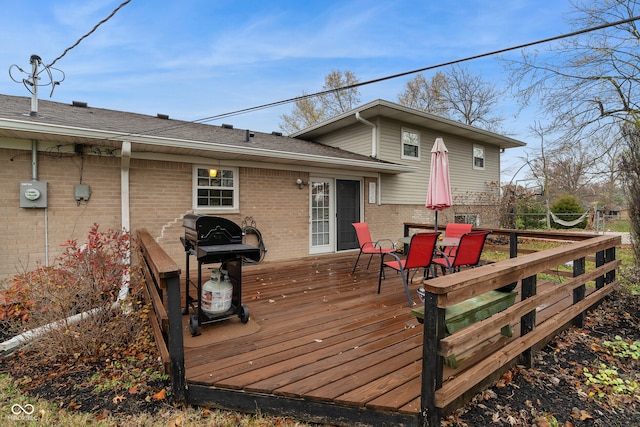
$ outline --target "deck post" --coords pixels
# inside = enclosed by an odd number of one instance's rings
[[[578,259],[573,261],[573,277],[577,277],[585,273],[586,269],[586,262],[584,257]],[[584,299],[586,287],[584,283],[573,290],[573,305]],[[573,325],[581,329],[584,326],[585,312],[581,312],[580,314],[575,317],[573,321]]]
[[[527,299],[535,295],[537,291],[537,276],[533,275],[522,279],[522,295],[521,300]],[[535,329],[536,321],[536,310],[532,310],[531,312],[527,313],[521,317],[521,337],[531,332]],[[533,352],[530,347],[523,351],[521,356],[524,366],[528,368],[533,368]]]
[[[600,251],[596,252],[596,267],[599,267],[605,264],[605,251]],[[604,275],[596,278],[596,289],[600,289],[604,287],[605,281],[605,277]]]
[[[616,248],[615,246],[605,250],[605,262],[610,262],[615,261],[616,257]],[[608,272],[607,273],[605,277],[605,284],[609,284],[616,280],[615,279],[616,275],[616,271],[617,270],[613,269]]]
[[[515,231],[510,233],[510,258],[514,258],[517,257],[518,243],[517,238],[517,234]]]
[[[186,375],[184,363],[184,348],[182,328],[182,313],[180,289],[180,275],[167,278],[167,312],[169,328],[168,335],[168,349],[170,357],[170,369],[172,392],[175,400],[179,402],[184,402],[186,397]]]
[[[441,309],[437,307],[437,295],[426,291],[424,307],[423,340],[422,373],[420,426],[425,427],[440,427],[441,414],[440,409],[435,406],[435,392],[442,387],[444,362],[443,357],[437,355],[438,342],[445,336],[445,309]]]

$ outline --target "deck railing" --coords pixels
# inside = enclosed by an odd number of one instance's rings
[[[150,319],[155,338],[164,366],[165,372],[169,374],[171,381],[172,393],[175,401],[185,401],[186,381],[184,358],[180,285],[180,268],[168,255],[145,229],[141,229],[137,232],[141,253],[140,266],[145,279],[145,298],[152,304],[154,314]]]
[[[499,230],[494,233],[510,235],[512,257],[518,253],[517,242],[521,236],[549,239],[580,240],[559,247],[525,255],[425,281],[423,285],[426,292],[424,312],[424,328],[421,406],[421,425],[438,427],[444,408],[453,407],[462,399],[469,399],[473,393],[516,363],[532,366],[534,352],[545,344],[558,332],[572,325],[582,326],[584,313],[612,291],[617,283],[614,274],[621,261],[615,259],[615,248],[622,243],[619,236],[604,236],[567,233],[532,233],[509,230]],[[471,326],[447,336],[445,321],[446,308],[453,305],[510,284],[517,284],[519,294],[514,305]],[[568,277],[556,282],[543,279],[543,275],[563,265],[573,265]],[[557,308],[552,316],[545,319],[537,319],[537,309],[561,300],[570,300],[569,304]],[[465,355],[467,361],[455,371],[447,370],[445,363],[447,357]],[[512,337],[500,335],[500,329],[507,325],[516,326]],[[473,357],[481,349],[482,358]],[[411,228],[422,228],[410,223]],[[443,381],[445,371],[448,379]]]

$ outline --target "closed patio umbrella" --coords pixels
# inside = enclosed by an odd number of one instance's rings
[[[431,151],[431,162],[430,175],[426,203],[426,208],[435,211],[435,229],[437,232],[438,224],[438,211],[452,207],[452,198],[450,186],[450,179],[449,168],[448,151],[442,138],[438,137],[435,141]]]

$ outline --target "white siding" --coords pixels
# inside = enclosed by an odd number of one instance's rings
[[[485,149],[485,170],[473,169],[473,147],[474,141],[465,139],[447,134],[436,133],[429,129],[408,125],[403,125],[420,132],[421,137],[420,158],[419,162],[401,159],[401,135],[402,123],[388,120],[381,120],[380,139],[380,159],[396,163],[420,166],[420,172],[383,176],[381,188],[382,194],[382,203],[397,204],[425,204],[430,169],[431,149],[436,138],[442,137],[449,152],[451,187],[454,199],[473,193],[486,192],[488,183],[499,182],[500,172],[500,155],[498,147],[481,144]]]
[[[348,151],[368,156],[371,156],[371,149],[372,145],[371,141],[372,137],[372,132],[370,127],[363,124],[356,124],[337,131],[326,134],[316,139],[316,142],[335,147]]]

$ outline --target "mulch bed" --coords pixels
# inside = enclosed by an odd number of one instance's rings
[[[507,372],[499,381],[476,396],[468,405],[445,419],[442,424],[453,427],[480,426],[535,426],[539,427],[558,426],[572,427],[587,426],[611,427],[620,426],[640,426],[640,392],[612,393],[611,388],[598,384],[587,384],[584,368],[594,373],[604,366],[617,369],[620,378],[625,378],[637,385],[640,380],[640,362],[630,357],[615,356],[604,346],[605,341],[619,342],[618,337],[629,343],[640,340],[640,303],[638,297],[616,291],[598,307],[587,315],[584,328],[573,328],[563,333],[535,355],[534,368],[517,367]],[[599,390],[605,393],[602,397],[598,397]],[[640,356],[640,348],[634,353]]]
[[[640,362],[629,357],[614,356],[604,347],[604,340],[615,341],[618,336],[629,342],[640,341],[640,303],[638,297],[617,291],[587,316],[584,328],[574,328],[563,333],[535,356],[535,365],[533,369],[518,367],[508,372],[495,384],[476,396],[468,405],[443,419],[442,425],[456,427],[506,426],[567,427],[596,426],[640,426],[640,392],[613,394],[610,388],[587,385],[584,367],[595,373],[603,363],[608,367],[616,367],[620,376],[636,383],[640,380]],[[97,359],[70,358],[66,360],[43,361],[33,354],[18,352],[4,359],[0,365],[0,371],[10,373],[29,395],[44,397],[64,408],[93,413],[99,419],[106,415],[125,416],[142,412],[157,413],[171,403],[171,396],[164,398],[164,393],[170,389],[168,380],[141,376],[136,384],[117,385],[118,375],[125,375],[124,369],[129,369],[132,362],[137,372],[158,371],[159,367],[155,347],[150,345],[146,348],[136,347],[135,356],[122,354],[122,369],[114,369],[113,354]],[[114,385],[105,389],[105,381],[112,381]],[[599,390],[605,392],[601,398],[596,395]]]

